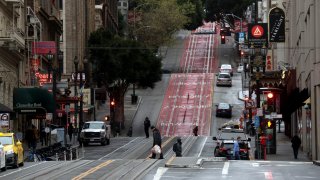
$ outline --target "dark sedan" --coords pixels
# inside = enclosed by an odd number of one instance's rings
[[[216,117],[226,117],[231,118],[232,116],[232,106],[230,104],[226,103],[218,103],[220,104],[216,105],[217,106],[216,111]]]

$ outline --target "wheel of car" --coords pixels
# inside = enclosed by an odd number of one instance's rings
[[[1,167],[1,171],[6,171],[7,169],[7,167],[5,165],[2,169]]]
[[[104,146],[106,145],[106,140],[105,139],[101,141],[101,145]]]
[[[14,158],[14,163],[13,167],[16,168],[20,167],[19,166],[18,161],[18,157],[15,153]]]

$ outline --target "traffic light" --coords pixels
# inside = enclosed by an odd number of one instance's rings
[[[241,57],[245,56],[244,55],[244,51],[241,51]]]
[[[271,112],[275,111],[274,110],[274,94],[271,92],[270,91],[267,95],[267,100],[268,110]]]
[[[221,37],[221,44],[225,44],[225,36],[223,34]]]
[[[267,124],[267,128],[270,129],[274,128],[275,124],[275,121],[272,120],[268,120]]]

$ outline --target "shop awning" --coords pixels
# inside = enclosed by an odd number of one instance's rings
[[[21,113],[35,113],[37,114],[42,113],[40,114],[47,113],[53,113],[55,108],[55,103],[54,99],[53,94],[48,91],[49,90],[38,88],[15,88],[13,94],[13,108],[16,112]]]
[[[13,111],[13,110],[1,103],[0,104],[0,113],[12,113]]]

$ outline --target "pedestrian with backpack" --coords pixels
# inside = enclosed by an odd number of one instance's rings
[[[173,150],[176,154],[176,157],[182,157],[182,142],[180,136],[179,138],[178,136],[177,141],[173,146]]]

